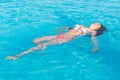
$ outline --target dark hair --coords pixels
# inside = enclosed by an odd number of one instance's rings
[[[105,28],[102,24],[101,26],[101,28],[96,31],[96,33],[97,31],[96,36],[98,36],[102,34],[107,30],[106,27]]]

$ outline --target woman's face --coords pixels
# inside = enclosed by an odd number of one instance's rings
[[[89,28],[92,30],[97,30],[101,28],[101,24],[99,23],[95,23],[91,24]]]

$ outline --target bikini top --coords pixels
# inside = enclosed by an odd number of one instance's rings
[[[89,32],[87,28],[82,28],[82,26],[81,26],[77,24],[76,24],[73,29],[78,31],[79,33],[80,31],[80,35],[84,35],[89,34]]]

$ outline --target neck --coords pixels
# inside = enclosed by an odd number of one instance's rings
[[[89,28],[88,29],[89,32],[92,32],[95,31]]]

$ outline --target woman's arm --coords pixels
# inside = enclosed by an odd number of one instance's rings
[[[93,46],[92,52],[97,52],[98,50],[98,43],[96,39],[96,35],[95,37],[96,33],[97,32],[94,32],[91,34],[91,38]]]
[[[69,29],[69,27],[65,26],[59,29],[60,30],[64,30],[68,31]]]
[[[62,33],[63,29],[64,30],[68,31],[73,28],[66,26],[65,26],[59,29],[59,33]]]

